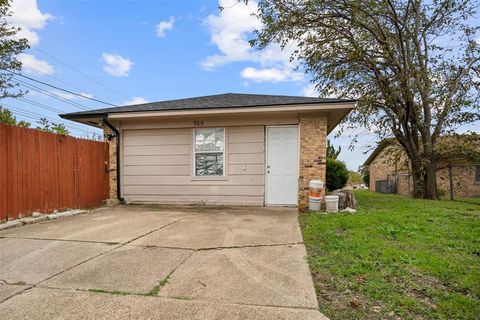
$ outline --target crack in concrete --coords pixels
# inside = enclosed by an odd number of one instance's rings
[[[36,288],[52,290],[88,292],[92,293],[91,289],[87,290],[74,288],[61,288],[42,285],[47,281],[78,266],[111,252],[112,251],[127,245],[131,246],[160,248],[180,250],[188,250],[193,251],[186,257],[171,271],[167,277],[160,281],[157,295],[136,293],[122,292],[122,294],[163,299],[180,300],[186,300],[183,298],[168,296],[159,296],[160,289],[167,283],[161,283],[168,278],[180,267],[196,252],[215,250],[234,249],[264,247],[272,247],[296,245],[304,245],[304,242],[297,242],[273,244],[265,244],[243,245],[220,247],[197,248],[181,247],[176,247],[149,245],[131,245],[132,242],[187,218],[196,214],[208,215],[208,213],[200,212],[191,212],[190,214],[154,229],[125,242],[113,242],[85,240],[63,239],[32,238],[28,237],[2,236],[1,238],[25,239],[34,240],[59,241],[95,243],[113,245],[113,247],[96,255],[78,263],[51,276],[35,284],[30,284],[23,290],[0,302],[1,303],[32,289]],[[216,300],[192,298],[188,297],[187,301],[192,301],[205,302],[226,305],[234,305],[256,307],[278,308],[287,309],[314,310],[319,311],[319,308],[275,305],[252,304],[244,303],[218,301]],[[4,280],[0,280],[7,285],[11,285]],[[106,291],[105,294],[115,294]]]
[[[184,301],[201,302],[205,302],[224,305],[232,305],[256,307],[275,308],[287,309],[306,310],[320,311],[319,308],[311,307],[287,306],[283,305],[265,304],[252,304],[236,302],[231,302],[221,301],[209,299],[203,299],[187,297],[169,296],[162,296],[139,293],[107,291],[95,292],[94,290],[90,289],[66,288],[62,288],[50,286],[40,286],[39,289],[53,290],[62,291],[68,292],[69,291],[89,293],[98,293],[112,295],[119,295],[143,297],[155,299],[178,300]],[[33,289],[33,287],[30,287],[25,290]]]
[[[102,244],[111,245],[115,245],[124,244],[121,242],[105,241],[85,240],[68,239],[48,238],[25,237],[23,236],[7,236],[3,238],[6,239],[22,239],[29,240],[50,241],[55,241],[72,242],[89,243]]]
[[[108,250],[104,251],[99,254],[82,261],[53,275],[42,280],[34,284],[22,291],[15,294],[0,302],[0,304],[16,296],[21,294],[29,289],[36,288],[38,285],[40,288],[45,287],[41,285],[41,284],[55,277],[76,267],[106,254],[114,250],[122,247],[132,242],[161,229],[169,226],[186,218],[185,216],[181,218],[173,221],[158,228],[156,228],[146,233],[136,237],[124,243],[122,243]],[[43,240],[41,239],[34,239],[37,240]]]
[[[156,294],[158,297],[158,295],[161,290],[161,288],[165,286],[168,282],[168,280],[176,270],[186,262],[195,252],[196,251],[192,251],[189,255],[182,260],[175,268],[171,270],[169,274],[162,280],[160,281],[158,290]]]
[[[149,248],[158,248],[171,249],[180,250],[203,251],[217,250],[232,249],[250,248],[263,247],[276,247],[283,246],[300,245],[304,245],[304,242],[288,242],[290,243],[267,244],[263,244],[241,245],[228,246],[208,247],[203,248],[181,247],[170,246],[152,245],[146,245],[130,244],[130,246],[135,246]]]

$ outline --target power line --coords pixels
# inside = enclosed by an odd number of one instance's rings
[[[86,92],[86,90],[84,90],[70,83],[52,75],[45,72],[41,70],[36,70],[36,72],[38,72],[42,74],[44,76],[46,76],[64,84],[70,87],[80,91],[81,92]]]
[[[75,71],[94,82],[103,87],[111,91],[124,98],[129,99],[131,99],[114,89],[104,84],[88,75],[66,63],[52,55],[36,47],[32,48],[47,56],[55,60],[61,64],[69,68],[74,71]]]
[[[108,102],[107,102],[94,98],[83,95],[66,89],[61,88],[57,86],[49,84],[43,81],[38,80],[24,75],[19,73],[16,73],[12,71],[7,71],[9,72],[16,75],[23,77],[30,80],[50,87],[70,94],[86,99],[104,104],[115,107],[119,106]]]
[[[24,102],[41,108],[59,113],[63,113],[64,111],[43,104],[32,100],[21,97],[17,97],[16,99],[17,99]]]
[[[62,97],[59,95],[52,92],[49,92],[39,87],[29,83],[23,81],[18,79],[15,79],[18,83],[24,86],[33,90],[49,96],[51,97],[79,108],[83,110],[89,110],[91,109],[87,107],[80,104],[76,102],[74,102]]]
[[[23,116],[29,117],[34,120],[38,121],[41,118],[45,118],[50,121],[55,122],[59,121],[58,120],[62,121],[62,119],[54,119],[50,117],[47,117],[43,115],[33,112],[8,105],[3,103],[7,108],[11,109],[17,113]],[[89,133],[96,133],[96,132],[89,130],[76,126],[66,123],[64,123],[67,127]],[[39,117],[38,119],[33,117]]]
[[[44,118],[57,124],[58,120],[35,113],[28,111],[9,106],[6,106],[10,109],[21,115],[25,116],[36,117],[40,117],[38,118],[32,118],[38,121],[39,119]],[[72,124],[62,123],[68,128],[91,133],[96,133],[96,132],[86,129],[76,126],[70,125]]]

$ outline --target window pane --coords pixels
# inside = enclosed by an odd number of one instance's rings
[[[224,151],[224,129],[203,128],[201,129],[195,129],[195,151]]]
[[[214,139],[215,133],[215,129],[209,128],[203,128],[201,129],[195,129],[196,135],[196,139],[199,140],[207,140],[209,136],[212,139]]]
[[[195,157],[195,176],[223,176],[223,153],[197,153]]]
[[[476,165],[475,180],[476,182],[480,182],[480,165]]]
[[[224,151],[224,129],[216,129],[215,136],[215,151]]]

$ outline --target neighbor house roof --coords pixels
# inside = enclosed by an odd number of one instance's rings
[[[363,165],[366,166],[371,164],[371,163],[378,155],[384,148],[395,143],[395,140],[392,138],[386,138],[382,140],[381,140],[375,149],[370,155],[364,163]]]
[[[63,118],[68,119],[76,119],[84,117],[90,117],[108,113],[142,112],[155,111],[180,110],[205,109],[228,108],[254,107],[265,106],[287,106],[303,104],[311,104],[342,103],[355,102],[355,100],[345,99],[321,98],[294,96],[272,95],[248,94],[241,94],[227,93],[221,94],[197,97],[148,103],[93,110],[63,114],[59,115]]]

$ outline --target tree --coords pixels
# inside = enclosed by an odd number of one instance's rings
[[[358,184],[362,183],[362,177],[360,173],[355,171],[349,171],[349,175],[348,182],[350,184]]]
[[[327,140],[327,158],[336,159],[338,159],[337,158],[341,151],[341,146],[338,147],[338,151],[337,149],[335,149],[334,145],[330,143],[330,140]]]
[[[58,123],[50,122],[48,119],[44,118],[39,118],[41,119],[36,122],[39,124],[36,128],[36,129],[47,132],[59,134],[64,135],[68,135],[70,131],[68,131],[63,123]]]
[[[17,126],[29,128],[31,124],[28,122],[21,120],[23,121],[17,121],[17,120],[13,113],[9,110],[0,106],[0,123],[5,123],[12,126]]]
[[[366,186],[370,187],[370,176],[369,167],[367,166],[362,166],[359,168],[360,174],[361,172],[362,179]]]
[[[284,46],[294,44],[297,49],[291,58],[298,60],[312,76],[317,89],[324,95],[336,94],[341,97],[358,99],[358,107],[347,119],[348,123],[357,127],[363,125],[381,138],[393,136],[403,148],[411,162],[414,197],[436,199],[436,162],[437,142],[441,136],[454,131],[458,126],[480,120],[480,47],[477,41],[480,26],[471,23],[476,11],[477,1],[463,0],[397,0],[360,1],[356,0],[259,0],[257,15],[263,23],[262,29],[256,31],[256,36],[250,43],[261,50],[273,42]]]
[[[348,180],[349,176],[349,172],[344,162],[335,159],[331,159],[327,158],[326,165],[326,186],[329,191],[331,191],[343,188],[346,184]]]
[[[11,97],[15,98],[22,95],[22,91],[14,91],[14,88],[18,85],[13,81],[13,74],[9,71],[20,72],[22,67],[21,62],[15,57],[29,47],[26,39],[19,39],[15,37],[19,29],[9,26],[7,22],[7,17],[11,15],[10,8],[10,0],[0,0],[0,99]]]
[[[337,159],[341,151],[341,147],[339,147],[337,151],[334,146],[327,139],[327,150],[326,173],[326,183],[327,189],[331,191],[343,188],[346,184],[349,178],[349,172],[344,162]]]

